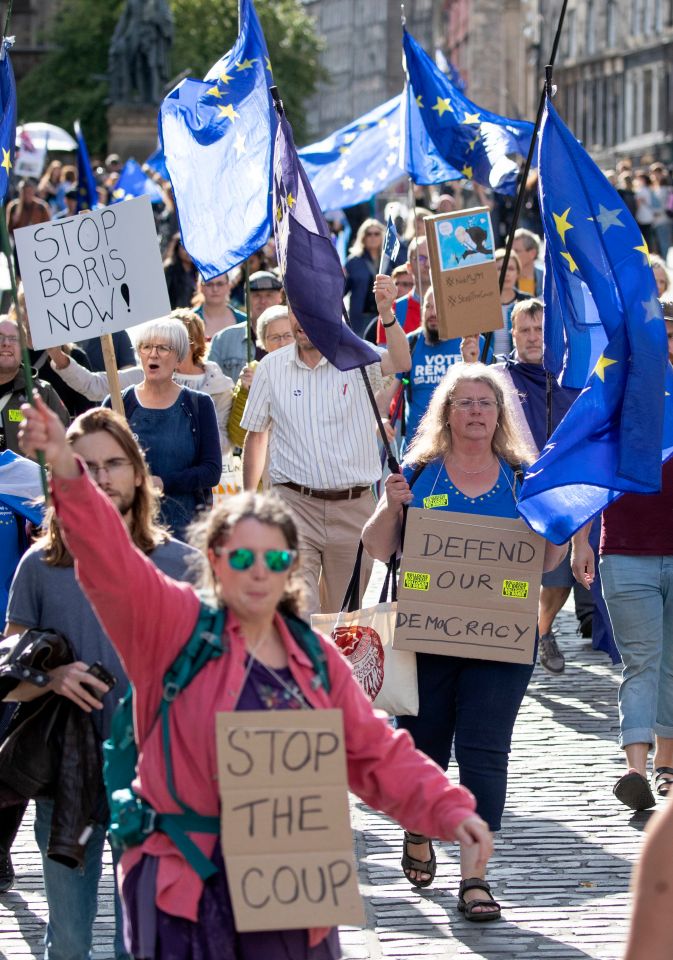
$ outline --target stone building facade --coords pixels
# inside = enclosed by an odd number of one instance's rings
[[[12,64],[17,80],[21,79],[30,69],[36,65],[49,48],[49,23],[56,10],[59,0],[14,0],[9,34],[16,36],[16,42],[12,52]],[[8,4],[4,1],[0,6],[0,23],[4,24]]]

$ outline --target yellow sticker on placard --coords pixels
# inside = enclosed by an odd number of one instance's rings
[[[404,575],[403,585],[405,589],[420,591],[425,591],[429,590],[431,577],[430,574],[417,572],[406,571]]]
[[[502,593],[503,597],[507,597],[523,599],[528,598],[529,588],[529,583],[525,581],[513,580],[504,580],[503,583]]]
[[[448,505],[448,495],[446,494],[429,495],[423,499],[423,504],[424,508],[429,509]]]
[[[8,420],[11,422],[21,422],[23,419],[23,415],[21,409],[8,409]]]

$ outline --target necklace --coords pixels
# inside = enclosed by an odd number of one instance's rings
[[[300,691],[295,685],[291,686],[271,667],[259,660],[255,661],[274,678],[297,702],[301,705],[302,709],[311,709],[310,705]],[[255,659],[251,654],[251,659]]]
[[[474,471],[470,471],[465,469],[457,463],[454,465],[460,469],[466,476],[473,476],[478,475],[485,472],[492,467],[495,461],[494,457],[489,464],[482,468],[478,470]]]

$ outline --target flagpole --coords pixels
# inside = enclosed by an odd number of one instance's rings
[[[551,75],[557,54],[568,2],[568,0],[563,0],[549,62],[545,68],[545,80],[540,97],[537,114],[525,165],[522,173],[512,221],[509,231],[503,260],[500,273],[499,284],[501,292],[503,288],[507,269],[513,245],[514,235],[521,212],[527,182],[531,167],[543,114],[546,100],[548,85],[551,91]],[[485,364],[493,338],[493,331],[489,331],[486,335],[480,359]]]
[[[253,358],[252,330],[251,317],[251,299],[249,273],[249,262],[247,258],[244,265],[245,291],[246,321],[246,341],[247,363],[250,364]]]

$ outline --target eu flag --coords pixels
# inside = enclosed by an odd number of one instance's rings
[[[13,38],[3,38],[0,50],[0,146],[2,152],[2,161],[0,165],[0,203],[4,203],[5,198],[8,190],[10,171],[13,165],[15,146],[17,105],[15,81],[9,53],[10,48],[13,44]]]
[[[77,212],[95,209],[98,203],[98,198],[95,178],[90,163],[88,151],[79,120],[75,120],[74,125],[74,130],[77,143],[78,189]]]
[[[113,192],[111,201],[113,204],[124,200],[147,195],[152,203],[161,203],[163,198],[161,191],[155,182],[145,174],[141,166],[131,157],[125,164],[120,173],[119,179]]]
[[[162,179],[169,180],[169,174],[165,164],[165,159],[161,145],[160,143],[156,149],[145,161],[145,165],[160,175]]]
[[[232,49],[211,68],[204,81],[185,79],[163,100],[160,110],[160,138],[174,193],[183,243],[205,280],[212,279],[233,267],[264,245],[270,234],[271,153],[276,120],[268,87],[273,77],[265,41],[252,0],[240,0],[240,33]]]
[[[404,28],[403,43],[406,67],[412,92],[428,134],[441,157],[458,171],[463,178],[476,181],[499,192],[513,194],[517,191],[518,163],[509,159],[508,154],[527,154],[534,127],[532,123],[512,119],[492,113],[476,105],[454,86],[411,35]],[[421,183],[416,170],[411,163],[407,168],[414,180]]]
[[[542,215],[559,298],[567,297],[570,284],[582,280],[591,296],[604,331],[606,343],[587,384],[553,434],[536,463],[526,472],[518,509],[533,529],[556,543],[562,543],[623,492],[654,493],[661,487],[661,465],[673,452],[673,369],[668,362],[667,337],[646,244],[639,228],[618,194],[562,122],[548,99],[540,135],[539,159]]]
[[[310,341],[334,366],[343,371],[380,360],[380,355],[367,343],[359,338],[344,321],[342,314],[345,279],[342,267],[317,199],[296,152],[291,127],[283,113],[279,118],[274,148],[273,190],[274,228],[278,258],[288,303]]]
[[[400,144],[403,134],[402,95],[398,95],[341,128],[323,140],[304,147],[297,151],[322,210],[346,208],[365,201],[407,175],[400,163]],[[415,125],[414,142],[422,157],[422,176],[415,182],[423,184],[432,184],[463,177],[443,162],[418,119]]]
[[[382,247],[379,273],[384,274],[388,273],[392,264],[396,261],[400,251],[400,239],[391,216],[389,215]]]
[[[414,182],[421,185],[427,185],[462,179],[465,175],[445,161],[436,148],[427,130],[422,117],[418,99],[414,96],[411,84],[407,82],[402,97],[401,132],[402,136],[401,159],[405,170],[409,172]]]

